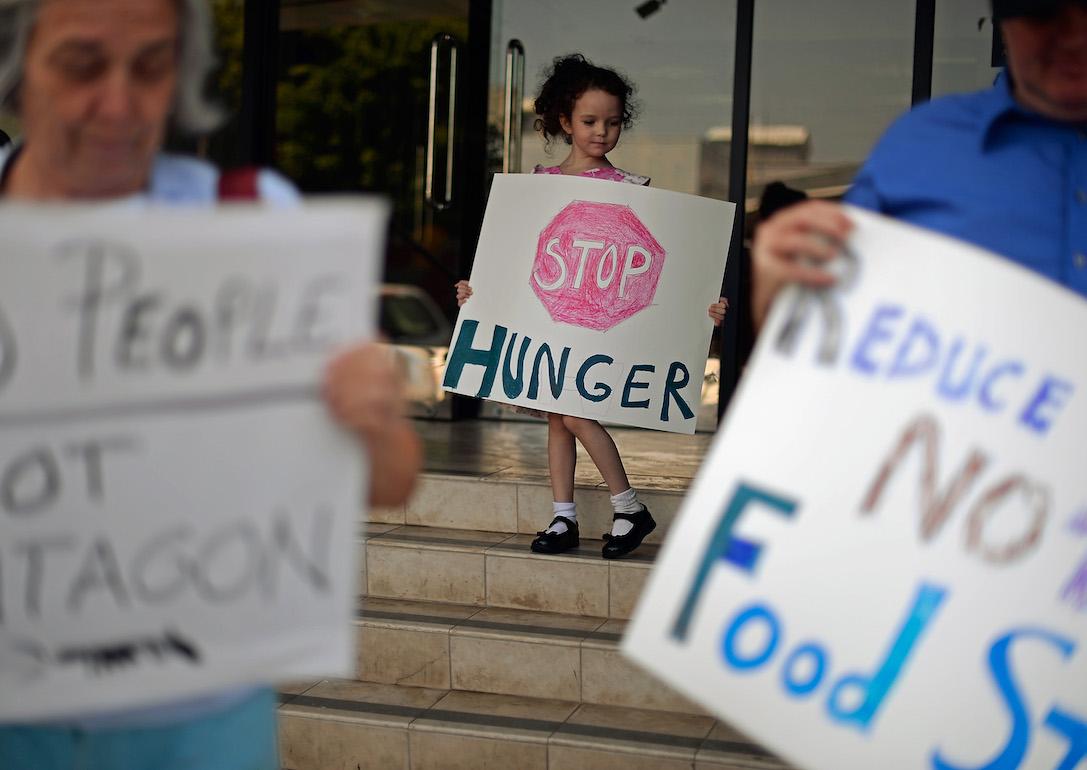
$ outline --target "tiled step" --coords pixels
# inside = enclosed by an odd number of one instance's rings
[[[533,535],[552,520],[552,494],[546,475],[519,470],[479,477],[428,472],[421,476],[413,495],[405,505],[393,508],[371,510],[370,519],[373,523],[420,526]],[[574,495],[581,532],[588,537],[598,537],[612,528],[612,511],[608,490],[598,478],[580,470]],[[651,511],[659,526],[646,540],[650,543],[661,542],[677,512],[690,479],[653,479],[653,487],[638,488],[639,498]]]
[[[787,770],[783,764],[721,723],[707,717],[512,696],[354,682],[324,681],[290,688],[282,694],[279,712],[281,763],[286,770],[477,770],[484,767],[505,770],[584,770],[588,768],[642,770]]]
[[[372,597],[444,602],[467,605],[543,611],[600,618],[629,619],[659,547],[646,544],[620,560],[604,560],[601,556],[602,541],[581,537],[581,547],[557,556],[534,554],[528,549],[533,536],[485,531],[371,524],[365,537],[365,593]]]
[[[359,634],[358,677],[362,681],[503,694],[703,715],[704,711],[621,657],[618,646],[626,621],[515,610],[366,598],[361,604],[358,622]]]

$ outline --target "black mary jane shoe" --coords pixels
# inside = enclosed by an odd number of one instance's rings
[[[538,532],[536,538],[532,541],[531,548],[532,552],[547,554],[558,554],[577,547],[579,543],[579,534],[578,525],[576,521],[563,516],[556,516],[552,521],[549,528],[557,522],[566,523],[567,530],[562,533],[543,531]]]
[[[613,514],[613,520],[622,519],[632,522],[633,528],[623,536],[616,536],[606,532],[603,536],[604,544],[602,551],[603,559],[614,559],[626,555],[638,547],[642,542],[656,527],[656,523],[644,505],[642,511],[634,514],[617,513]]]

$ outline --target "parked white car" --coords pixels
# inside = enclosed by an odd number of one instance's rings
[[[416,286],[397,284],[384,284],[381,288],[379,308],[379,328],[397,358],[404,376],[410,416],[423,417],[449,417],[448,399],[441,384],[452,327],[431,297]]]

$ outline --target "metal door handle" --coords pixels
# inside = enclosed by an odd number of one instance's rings
[[[516,39],[511,39],[507,45],[505,65],[504,114],[502,168],[503,173],[516,173],[521,171],[521,133],[525,51],[522,43]]]
[[[445,33],[434,36],[431,46],[428,121],[425,178],[425,201],[436,210],[446,210],[453,204],[453,172],[458,42],[454,37]],[[445,179],[445,187],[441,199],[435,198],[434,191],[436,127],[437,113],[437,88],[438,62],[440,50],[444,44],[449,47],[449,90],[447,116],[448,125],[447,136]]]

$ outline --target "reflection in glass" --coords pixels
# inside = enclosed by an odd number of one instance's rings
[[[998,71],[992,67],[993,33],[989,0],[940,0],[936,5],[932,89],[932,96],[980,90],[991,85]]]
[[[460,244],[460,211],[449,208],[448,193],[458,190],[454,160],[459,157],[464,131],[451,131],[449,106],[463,103],[463,83],[458,84],[452,52],[467,39],[467,0],[419,0],[397,3],[375,0],[285,0],[281,2],[276,127],[276,164],[306,192],[377,192],[392,200],[393,208],[385,281],[422,286],[441,305],[449,307]],[[434,186],[433,202],[426,201],[428,159]],[[431,54],[435,40],[441,41],[439,57]]]
[[[911,105],[914,6],[895,0],[841,0],[814,2],[807,0],[780,0],[757,4],[755,14],[747,210],[753,211],[766,184],[777,179],[817,197],[837,197],[844,193],[860,165],[886,127]],[[720,139],[726,146],[730,138],[726,133]]]

